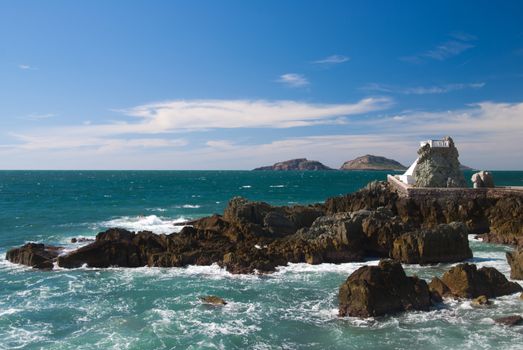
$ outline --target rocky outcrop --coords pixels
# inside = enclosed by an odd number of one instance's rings
[[[513,279],[523,280],[523,249],[519,249],[521,250],[511,251],[513,252],[507,252],[506,255],[507,261],[510,266],[511,270],[510,278]]]
[[[469,246],[468,237],[468,228],[462,223],[458,222],[454,222],[450,224],[442,224],[433,229],[416,231],[404,234],[394,240],[391,255],[393,259],[406,263],[412,264],[416,263],[421,264],[427,264],[443,262],[458,262],[472,257],[472,252]]]
[[[328,215],[340,212],[349,212],[362,209],[375,210],[379,207],[389,208],[393,214],[400,217],[402,221],[412,224],[417,227],[431,228],[443,223],[449,223],[456,221],[465,223],[471,234],[482,234],[483,241],[490,242],[523,246],[523,196],[513,195],[496,198],[489,198],[479,195],[475,198],[463,198],[459,196],[440,198],[408,198],[402,197],[386,182],[372,182],[360,191],[342,196],[329,198],[325,203],[325,210]]]
[[[495,187],[493,177],[491,173],[486,171],[479,171],[481,172],[474,173],[471,178],[472,183],[474,188],[491,188]]]
[[[464,263],[453,267],[440,278],[435,277],[429,285],[430,291],[442,297],[476,298],[483,295],[489,298],[512,294],[523,290],[523,288],[517,283],[508,281],[504,275],[493,267],[483,267],[479,269],[473,264]]]
[[[235,197],[229,201],[228,205],[225,210],[223,218],[228,222],[246,229],[251,233],[261,236],[276,237],[280,237],[292,234],[301,228],[306,227],[310,227],[317,218],[324,215],[323,207],[318,205],[312,206],[275,207],[263,202],[253,202],[241,197]]]
[[[516,196],[493,199],[482,197],[471,199],[453,197],[442,200],[430,198],[402,198],[385,182],[372,182],[364,189],[349,195],[329,199],[322,205],[275,207],[263,202],[254,202],[238,197],[230,201],[222,216],[216,215],[188,222],[180,232],[168,235],[157,235],[150,232],[131,232],[120,229],[112,229],[99,233],[94,242],[56,258],[58,253],[41,246],[22,247],[14,250],[6,256],[11,261],[28,265],[51,267],[56,259],[61,267],[71,268],[83,266],[100,267],[116,266],[127,267],[149,266],[172,267],[191,265],[209,265],[216,263],[233,273],[273,272],[277,266],[302,262],[316,264],[324,262],[337,263],[360,261],[369,256],[390,257],[409,263],[432,263],[458,261],[470,257],[466,235],[467,228],[472,234],[488,232],[496,238],[522,235],[523,212],[521,208],[521,198]],[[453,223],[458,220],[466,225]]]
[[[28,243],[20,247],[9,250],[6,254],[6,259],[13,263],[20,264],[40,269],[52,269],[57,257],[63,248],[59,247],[49,246],[43,244],[33,243]]]
[[[460,164],[458,159],[459,155],[458,151],[451,137],[447,137],[442,140],[448,142],[448,147],[432,147],[427,143],[418,150],[418,161],[414,173],[414,177],[416,181],[415,187],[466,187],[464,176],[460,168]]]
[[[522,317],[519,315],[510,315],[512,316],[508,316],[495,319],[494,321],[499,324],[507,326],[514,326],[523,324],[523,317]]]
[[[381,260],[378,266],[365,266],[360,268],[350,275],[344,284],[342,284],[339,291],[339,316],[371,317],[411,310],[428,310],[431,304],[429,290],[426,282],[416,277],[407,277],[400,263],[389,260]]]
[[[406,167],[400,163],[392,159],[387,158],[380,156],[369,155],[365,155],[349,161],[345,162],[340,168],[340,170],[389,170],[393,171],[400,170],[406,170]]]
[[[328,170],[332,170],[332,169],[317,161],[309,160],[305,158],[300,158],[298,159],[294,159],[286,161],[276,163],[271,166],[265,166],[253,169],[253,170],[258,171],[265,171],[269,170],[278,171],[309,171]]]
[[[509,244],[523,247],[523,196],[507,196],[498,200],[491,206],[485,210],[485,214],[489,222],[489,228],[488,233],[482,236],[483,240],[487,242],[503,244]]]

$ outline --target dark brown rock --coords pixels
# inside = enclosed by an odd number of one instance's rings
[[[426,264],[446,262],[456,262],[465,260],[472,257],[472,252],[469,246],[468,237],[468,229],[463,223],[455,222],[450,224],[443,224],[439,225],[433,229],[417,231],[404,234],[399,237],[394,241],[392,251],[391,257],[396,260],[406,263],[412,264],[417,263],[422,264]]]
[[[442,296],[449,295],[464,298],[475,298],[483,295],[490,298],[516,293],[523,290],[523,288],[517,283],[508,281],[503,274],[491,267],[483,267],[479,269],[473,264],[464,263],[453,267],[443,275],[441,279],[435,278],[430,285],[435,285],[434,289],[440,284],[439,282],[443,283],[449,291],[443,291]]]
[[[47,246],[43,244],[33,243],[28,243],[20,247],[9,250],[6,254],[6,259],[13,263],[25,265],[35,268],[42,269],[53,269],[53,264],[59,254],[63,248],[51,246]]]
[[[371,317],[411,310],[428,310],[431,304],[429,290],[426,282],[416,277],[407,277],[400,263],[389,260],[381,260],[378,266],[365,266],[357,270],[349,276],[346,282],[341,285],[339,293],[339,316]]]
[[[507,252],[506,255],[507,261],[511,268],[511,271],[510,278],[513,279],[523,280],[523,249],[519,249],[521,250],[511,251],[513,252]]]
[[[216,296],[211,296],[204,296],[200,297],[200,300],[204,303],[214,305],[218,305],[218,306],[222,305],[227,305],[227,303],[223,298]]]
[[[521,316],[517,315],[511,315],[513,316],[508,316],[495,319],[494,321],[497,323],[508,326],[514,326],[518,325],[523,324],[523,319]]]

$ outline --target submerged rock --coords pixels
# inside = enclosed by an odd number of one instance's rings
[[[472,252],[469,246],[468,237],[468,228],[462,223],[458,222],[454,222],[450,224],[442,224],[431,230],[424,230],[403,234],[394,241],[391,256],[394,259],[406,263],[412,264],[416,263],[423,264],[427,264],[445,262],[458,262],[472,257]]]
[[[407,277],[400,263],[389,260],[381,260],[378,266],[365,266],[360,268],[350,275],[344,284],[342,284],[339,291],[339,316],[371,317],[411,310],[428,310],[431,304],[429,289],[426,282],[416,277]]]
[[[9,250],[6,254],[6,259],[13,263],[20,264],[40,269],[52,269],[55,260],[63,248],[61,247],[49,246],[37,243],[28,243],[20,247]]]
[[[209,296],[202,296],[201,295],[200,300],[204,303],[215,305],[226,305],[227,303],[223,298],[216,296],[211,295]]]
[[[521,250],[511,251],[513,252],[507,252],[506,255],[507,261],[510,266],[511,270],[510,278],[513,279],[523,280],[523,249],[519,249]]]
[[[482,295],[472,300],[471,303],[472,306],[478,307],[490,305],[493,303],[484,295]]]
[[[464,263],[453,267],[440,278],[435,277],[429,285],[431,292],[436,293],[443,297],[447,296],[451,296],[463,298],[476,298],[480,296],[484,296],[491,298],[515,293],[523,290],[523,288],[517,283],[508,281],[504,275],[493,267],[483,267],[479,269],[473,264]]]
[[[497,323],[508,326],[514,326],[518,325],[523,324],[523,318],[519,315],[510,315],[512,316],[508,316],[495,319],[494,321]]]

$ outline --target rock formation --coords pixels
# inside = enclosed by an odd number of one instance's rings
[[[406,167],[397,161],[380,156],[368,155],[364,155],[352,160],[346,162],[341,166],[340,170],[398,170],[406,170]]]
[[[350,275],[344,284],[342,284],[339,291],[339,316],[371,317],[411,310],[428,310],[431,304],[429,290],[426,282],[416,277],[407,277],[400,263],[389,260],[381,260],[378,266],[365,266],[360,268]]]
[[[458,151],[451,137],[446,137],[443,141],[448,141],[449,147],[433,147],[429,144],[426,144],[418,150],[418,162],[414,174],[416,181],[415,187],[466,187],[466,183],[462,172],[460,168],[459,157]]]
[[[472,183],[474,188],[491,188],[495,187],[493,177],[490,172],[484,171],[479,171],[481,172],[474,173],[471,178]]]
[[[506,253],[506,257],[511,269],[510,279],[514,279],[523,280],[523,249],[522,249]]]
[[[54,262],[62,249],[59,247],[47,246],[43,244],[29,243],[20,247],[9,250],[6,255],[6,259],[14,263],[20,264],[41,269],[52,269]]]
[[[473,264],[464,263],[453,267],[440,278],[436,277],[429,283],[430,292],[443,297],[476,298],[480,296],[484,296],[491,298],[511,294],[522,291],[523,289],[518,283],[508,281],[504,275],[493,267],[483,267],[479,269]]]
[[[7,253],[7,259],[13,262],[44,268],[51,268],[56,260],[60,267],[71,268],[83,266],[99,267],[118,266],[127,267],[150,266],[169,267],[218,264],[233,273],[273,272],[277,266],[302,262],[317,264],[324,262],[337,263],[360,261],[369,256],[390,257],[409,263],[432,263],[458,261],[471,257],[465,232],[478,233],[490,232],[485,239],[515,242],[523,236],[523,216],[521,197],[515,196],[498,199],[479,197],[472,200],[459,197],[441,199],[400,197],[386,182],[372,182],[364,189],[349,195],[328,199],[324,205],[275,207],[263,202],[254,202],[238,197],[230,201],[222,216],[216,215],[192,221],[178,233],[167,235],[158,235],[145,231],[135,233],[120,229],[111,229],[98,234],[94,242],[59,256],[59,249],[36,244],[13,249]]]
[[[391,256],[394,259],[405,263],[414,264],[412,263],[426,264],[442,262],[458,262],[472,257],[472,252],[469,247],[468,238],[468,230],[464,223],[454,222],[450,224],[441,224],[432,229],[416,231],[404,234],[399,237],[394,241]]]
[[[286,161],[276,163],[271,166],[265,166],[253,169],[253,170],[258,171],[263,170],[261,171],[269,170],[284,171],[288,171],[292,170],[297,171],[312,170],[310,171],[325,170],[332,170],[332,169],[317,161],[309,160],[305,158],[300,158],[298,159],[294,159]]]

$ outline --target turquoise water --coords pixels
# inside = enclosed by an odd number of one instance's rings
[[[523,314],[523,304],[516,295],[499,298],[491,308],[473,309],[468,301],[445,301],[444,305],[429,312],[412,312],[393,317],[373,319],[338,318],[336,297],[339,285],[362,263],[316,265],[296,264],[283,267],[276,273],[268,276],[233,276],[216,266],[179,268],[91,269],[57,270],[46,273],[4,262],[0,261],[0,349],[222,349],[239,348],[268,349],[418,349],[506,349],[523,348],[523,327],[507,328],[493,324],[492,318],[516,313]],[[32,240],[76,247],[69,241],[73,237],[91,237],[104,228],[118,226],[134,230],[148,229],[157,232],[172,232],[177,221],[222,212],[229,198],[238,195],[279,205],[324,201],[328,197],[354,191],[375,179],[385,179],[386,172],[223,172],[213,171],[141,172],[44,172],[4,171],[0,174],[0,257],[10,248]],[[497,268],[508,275],[509,269],[504,257],[505,246],[485,244],[470,238],[476,263]],[[449,265],[425,266],[406,266],[408,272],[428,279],[443,272]],[[494,172],[495,179],[499,185],[523,185],[523,172]],[[198,302],[198,295],[217,294],[230,302],[223,308],[209,307]]]

